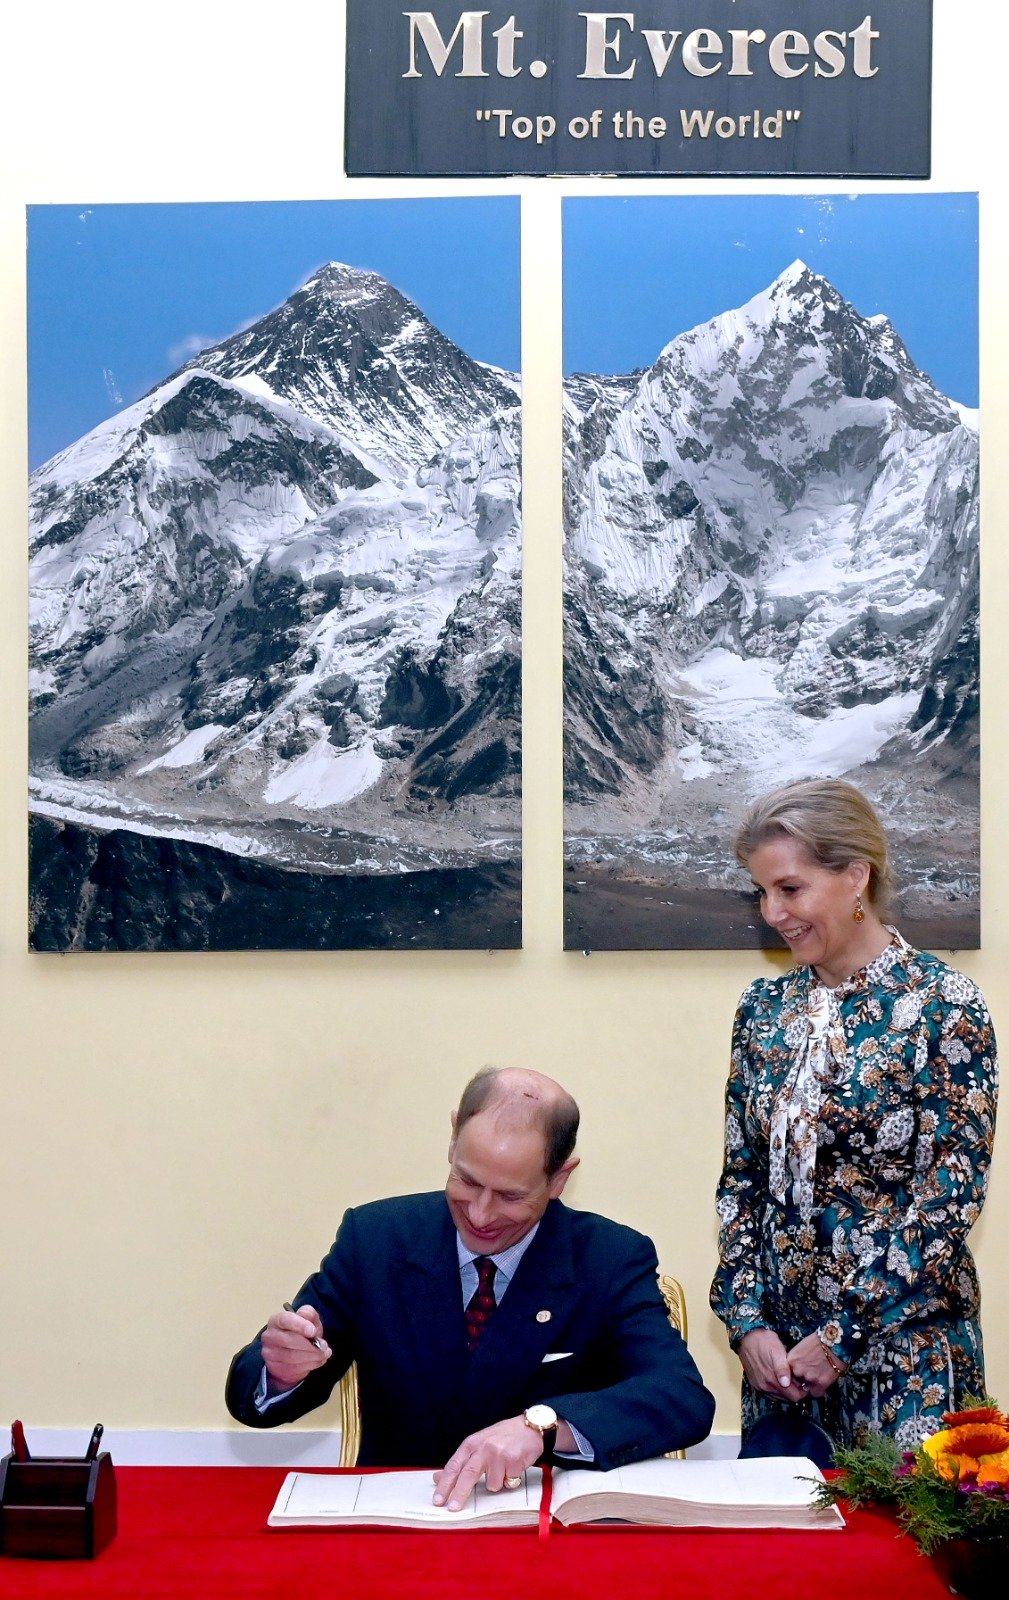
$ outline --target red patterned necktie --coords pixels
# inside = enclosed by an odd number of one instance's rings
[[[478,1271],[478,1281],[476,1290],[466,1308],[466,1326],[469,1351],[475,1348],[496,1308],[493,1286],[497,1268],[493,1258],[483,1256],[475,1258],[474,1263]]]

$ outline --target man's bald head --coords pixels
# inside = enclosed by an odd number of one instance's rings
[[[487,1067],[478,1072],[465,1087],[453,1123],[456,1138],[467,1121],[485,1112],[504,1127],[536,1127],[544,1139],[544,1173],[550,1179],[568,1161],[574,1149],[580,1118],[578,1106],[571,1095],[553,1079],[530,1069]]]

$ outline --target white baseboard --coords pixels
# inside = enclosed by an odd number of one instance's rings
[[[171,1429],[120,1429],[107,1426],[100,1447],[109,1451],[116,1466],[243,1466],[334,1467],[340,1465],[340,1430],[256,1429],[179,1430]],[[27,1439],[33,1455],[81,1454],[87,1443],[87,1429],[30,1428]]]
[[[686,1452],[688,1459],[709,1460],[735,1459],[739,1453],[741,1438],[739,1433],[732,1434],[713,1434],[697,1445],[688,1448]]]
[[[120,1429],[109,1427],[102,1438],[102,1449],[110,1452],[116,1465],[128,1466],[271,1466],[294,1468],[339,1466],[340,1457],[340,1430],[256,1429],[181,1430],[149,1429]],[[81,1455],[88,1442],[88,1429],[31,1428],[29,1442],[33,1455]],[[739,1435],[715,1434],[687,1451],[691,1459],[729,1459],[738,1455]]]

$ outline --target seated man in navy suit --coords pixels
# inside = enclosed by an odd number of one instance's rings
[[[579,1113],[570,1095],[549,1078],[523,1069],[484,1069],[469,1083],[453,1116],[446,1190],[386,1200],[348,1210],[330,1252],[287,1310],[278,1311],[231,1365],[226,1394],[229,1411],[243,1423],[263,1427],[296,1419],[326,1400],[350,1362],[357,1361],[361,1412],[360,1465],[436,1467],[434,1501],[458,1510],[481,1477],[496,1491],[541,1458],[606,1469],[698,1442],[710,1429],[715,1404],[680,1336],[670,1326],[657,1285],[656,1251],[647,1237],[599,1216],[569,1209],[559,1199],[573,1170]]]

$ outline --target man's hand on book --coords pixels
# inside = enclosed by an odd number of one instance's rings
[[[451,1511],[461,1510],[475,1486],[483,1476],[489,1491],[496,1492],[504,1486],[506,1478],[518,1477],[538,1460],[543,1448],[542,1436],[520,1415],[495,1424],[466,1438],[445,1466],[434,1474],[435,1490],[433,1500],[435,1505],[445,1505]],[[570,1444],[560,1436],[570,1434],[562,1421],[559,1425],[557,1448],[577,1448],[571,1435]]]

